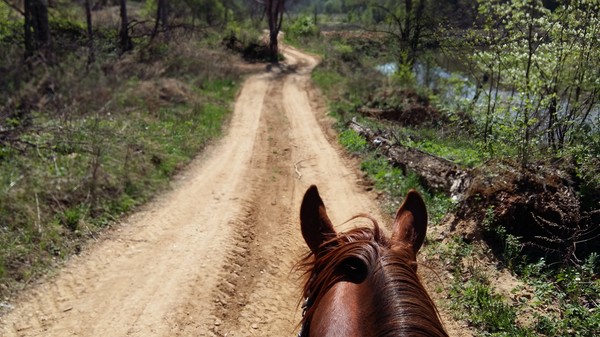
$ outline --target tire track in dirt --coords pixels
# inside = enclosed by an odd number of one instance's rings
[[[265,109],[261,123],[263,127],[258,143],[269,150],[256,155],[260,158],[260,187],[255,195],[256,240],[250,256],[252,266],[249,271],[255,282],[247,284],[243,290],[247,295],[246,305],[236,313],[235,321],[227,332],[227,336],[291,336],[296,322],[300,317],[295,317],[298,295],[297,280],[291,272],[292,266],[301,252],[301,237],[295,226],[296,214],[292,200],[293,187],[295,183],[291,164],[290,125],[282,105],[283,96],[282,91],[283,84],[288,75],[284,74],[276,74],[265,101]]]
[[[261,129],[255,153],[255,177],[259,181],[254,198],[253,216],[248,217],[253,222],[254,238],[245,256],[245,265],[230,288],[226,303],[239,301],[235,309],[228,305],[221,309],[221,300],[216,298],[215,323],[207,335],[212,336],[294,336],[301,315],[298,306],[300,291],[299,275],[291,272],[294,265],[306,249],[301,236],[297,219],[301,197],[308,186],[313,183],[318,183],[322,191],[333,200],[330,210],[334,217],[345,220],[361,209],[378,215],[377,207],[369,195],[361,195],[354,183],[358,178],[356,172],[346,167],[346,163],[336,147],[332,146],[323,135],[306,90],[310,88],[310,71],[317,64],[317,60],[299,53],[291,48],[286,48],[284,52],[289,63],[297,65],[284,67],[283,72],[274,75],[266,97],[261,122]],[[220,292],[215,296],[223,296]]]
[[[181,335],[203,334],[209,336],[279,336],[292,335],[295,322],[294,316],[299,290],[296,286],[296,280],[290,273],[293,264],[301,249],[299,232],[295,234],[294,217],[290,214],[293,179],[293,171],[290,166],[291,151],[289,138],[290,126],[281,104],[283,80],[286,76],[280,69],[273,69],[264,103],[256,145],[252,157],[249,178],[253,191],[245,218],[236,224],[235,232],[231,239],[224,267],[220,274],[220,282],[211,296],[212,309],[210,316],[203,328],[185,330]]]
[[[357,213],[368,213],[379,219],[383,219],[373,194],[367,193],[358,186],[357,182],[361,180],[356,170],[350,162],[346,160],[337,144],[331,145],[325,135],[324,125],[317,120],[314,107],[317,103],[309,99],[309,92],[314,91],[310,78],[310,71],[319,62],[313,57],[309,57],[292,48],[287,48],[288,56],[293,59],[306,59],[309,66],[303,72],[290,76],[284,85],[284,103],[291,122],[291,127],[294,131],[292,141],[294,145],[294,162],[301,162],[302,181],[307,182],[302,185],[300,196],[311,183],[316,183],[328,209],[328,213],[334,224],[341,224],[336,229],[341,230],[356,226],[356,223],[342,223]]]

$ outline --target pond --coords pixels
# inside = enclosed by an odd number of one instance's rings
[[[417,61],[413,67],[413,71],[417,85],[427,87],[435,93],[439,95],[443,102],[451,107],[454,106],[458,109],[458,101],[467,102],[483,108],[487,108],[488,100],[489,88],[481,88],[481,93],[477,96],[477,88],[476,81],[460,72],[449,70],[437,65],[433,65]],[[524,100],[522,94],[518,92],[500,89],[494,89],[491,93],[492,102],[496,99],[496,108],[504,108],[509,118],[518,118],[523,108]],[[595,130],[600,130],[600,104],[594,104],[585,123]],[[381,64],[376,66],[375,69],[384,75],[391,76],[398,71],[398,64],[394,62]],[[559,114],[565,115],[569,106],[567,100],[563,99],[559,104]],[[477,100],[472,102],[477,97]]]

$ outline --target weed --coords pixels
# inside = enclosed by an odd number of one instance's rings
[[[393,202],[388,205],[388,212],[393,213],[406,193],[411,189],[417,190],[424,198],[427,205],[431,222],[435,223],[439,222],[453,204],[451,199],[440,194],[431,194],[423,188],[417,175],[410,171],[405,173],[402,169],[393,166],[388,162],[386,158],[375,153],[372,153],[367,155],[361,164],[361,170],[367,173],[368,177],[374,182],[375,188],[385,192]]]
[[[367,148],[367,141],[357,133],[354,130],[347,129],[340,132],[338,136],[340,142],[346,149],[352,153],[359,153],[364,152]]]
[[[514,269],[523,264],[523,260],[517,261],[521,254],[522,248],[521,238],[507,232],[506,228],[500,224],[496,223],[494,209],[494,207],[489,207],[486,211],[486,213],[481,225],[487,235],[490,236],[492,242],[497,243],[496,249],[498,250],[502,259],[510,269]]]
[[[465,265],[465,259],[480,252],[476,250],[473,244],[468,244],[457,236],[445,244],[437,247],[436,255],[444,256],[449,269],[452,273],[453,277],[449,292],[450,301],[449,306],[458,318],[466,320],[473,326],[484,332],[483,336],[534,336],[528,331],[516,325],[517,309],[506,303],[504,298],[500,295],[495,293],[488,276],[479,266]]]
[[[308,16],[300,16],[293,21],[291,25],[286,30],[286,36],[285,34],[286,41],[293,41],[303,37],[312,36],[317,36],[319,32],[318,28],[315,24],[313,19]]]
[[[522,267],[521,277],[533,289],[534,299],[524,302],[519,306],[510,305],[504,297],[493,291],[494,283],[477,266],[465,268],[464,259],[472,255],[481,253],[474,250],[472,244],[468,244],[456,237],[444,245],[435,246],[436,254],[445,257],[448,268],[453,273],[453,280],[449,291],[451,308],[459,318],[464,319],[480,330],[483,336],[535,336],[541,334],[549,336],[594,336],[600,329],[600,315],[597,310],[596,302],[600,291],[600,283],[593,272],[593,257],[583,265],[586,267],[555,270],[550,269],[543,260]],[[524,307],[533,308],[534,312],[531,318],[531,323],[524,327],[517,319]]]
[[[64,226],[65,226],[72,231],[76,231],[78,229],[79,223],[83,216],[82,211],[83,210],[78,207],[73,207],[75,208],[70,208],[64,211],[62,217],[62,222]]]
[[[447,137],[441,137],[438,135],[433,135],[432,137],[408,143],[409,145],[439,157],[447,159],[455,163],[468,167],[473,167],[483,162],[484,158],[476,142],[471,141],[455,135],[450,135]]]
[[[536,263],[527,265],[523,268],[522,277],[534,290],[538,307],[542,309],[536,316],[534,328],[536,332],[553,336],[595,336],[600,329],[600,314],[597,303],[600,292],[600,283],[595,272],[597,255],[591,254],[581,267],[569,267],[553,270],[542,259]]]
[[[312,79],[315,84],[322,89],[327,96],[331,96],[335,87],[335,84],[342,82],[344,79],[340,74],[336,72],[331,70],[327,70],[321,67],[317,67],[312,73]]]
[[[463,276],[463,266],[462,262],[465,257],[470,256],[473,252],[473,245],[467,243],[459,237],[455,236],[451,240],[447,242],[446,246],[439,254],[445,257],[447,263],[452,269],[455,276],[462,278]]]
[[[533,336],[533,334],[525,329],[519,327],[516,323],[516,309],[505,303],[502,295],[494,294],[489,284],[473,278],[464,283],[458,284],[453,284],[450,294],[455,298],[454,309],[458,312],[462,313],[471,324],[495,336]]]

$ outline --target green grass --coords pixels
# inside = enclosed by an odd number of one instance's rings
[[[410,145],[423,151],[448,160],[465,167],[473,167],[484,162],[485,158],[482,154],[481,149],[476,142],[471,141],[457,137],[447,137],[441,138],[437,137],[431,138],[411,143]]]
[[[323,91],[325,95],[329,97],[333,95],[340,84],[344,82],[344,77],[340,74],[334,70],[324,69],[326,68],[317,67],[312,73],[312,79],[315,84]]]
[[[111,119],[93,118],[72,119],[68,124],[57,125],[55,120],[41,116],[34,121],[40,131],[21,134],[20,139],[31,144],[20,151],[6,150],[0,165],[2,180],[0,186],[0,221],[4,224],[0,236],[0,281],[4,284],[16,280],[23,280],[57,257],[64,257],[74,252],[77,246],[72,242],[79,237],[90,235],[120,215],[145,201],[156,191],[166,185],[169,178],[189,161],[212,139],[220,135],[222,126],[230,111],[227,105],[219,103],[204,103],[191,106],[186,104],[161,108],[156,116],[146,111],[124,114],[113,112]],[[236,86],[230,84],[226,100],[232,99]]]
[[[190,48],[175,41],[171,44],[161,44],[161,58],[147,59],[142,55],[144,51],[130,56],[126,67],[114,66],[121,61],[99,51],[97,63],[86,69],[85,57],[69,56],[62,60],[69,63],[69,67],[47,67],[48,76],[38,78],[35,72],[27,75],[31,84],[4,87],[14,91],[2,93],[3,97],[26,97],[38,81],[49,78],[53,86],[53,103],[28,112],[26,118],[7,118],[0,121],[11,138],[11,142],[0,142],[0,300],[45,272],[48,267],[77,252],[85,241],[168,185],[169,179],[189,162],[210,142],[221,135],[223,125],[229,115],[238,87],[238,76],[230,71],[220,73],[211,68],[213,64],[201,49]],[[181,99],[159,97],[160,90],[173,90],[177,93],[180,88],[184,94]],[[167,81],[158,75],[151,69],[168,69]]]
[[[443,243],[435,243],[427,247],[426,254],[430,256],[438,256],[452,275],[447,304],[456,318],[464,320],[477,330],[480,336],[595,336],[600,329],[600,314],[597,309],[597,301],[600,294],[600,280],[597,279],[598,267],[597,255],[593,254],[581,267],[554,269],[546,265],[542,259],[536,263],[517,266],[519,270],[515,276],[522,282],[513,291],[524,289],[530,294],[517,304],[497,291],[495,279],[491,278],[481,264],[470,262],[481,260],[481,256],[490,254],[483,246],[468,243],[456,237]],[[526,319],[517,319],[525,315]]]
[[[354,131],[350,129],[345,129],[340,132],[338,136],[339,141],[349,152],[354,153],[364,153],[368,148],[368,143],[364,138]]]
[[[387,211],[391,214],[395,212],[401,201],[410,189],[417,189],[426,201],[431,222],[438,223],[454,204],[451,199],[442,194],[433,194],[429,192],[422,186],[418,176],[412,172],[403,172],[400,168],[392,166],[385,157],[381,155],[375,150],[370,148],[366,140],[353,130],[341,128],[338,138],[340,143],[350,153],[361,155],[361,170],[366,173],[369,179],[373,181],[375,188],[386,193],[391,201],[387,206]]]

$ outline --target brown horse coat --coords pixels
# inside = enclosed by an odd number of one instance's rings
[[[323,337],[412,336],[447,336],[434,304],[421,283],[416,273],[417,268],[416,255],[425,238],[427,219],[425,204],[419,194],[411,189],[395,217],[391,239],[385,238],[376,221],[367,216],[373,223],[373,228],[357,228],[344,233],[337,233],[327,215],[325,207],[316,187],[312,185],[307,191],[302,202],[300,214],[302,235],[311,251],[298,265],[305,270],[308,277],[304,290],[307,306],[302,322],[301,336]]]

